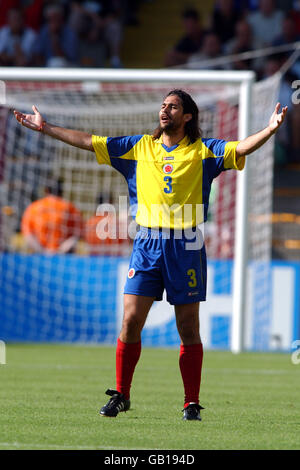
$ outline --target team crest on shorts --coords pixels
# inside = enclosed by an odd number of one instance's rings
[[[163,167],[163,169],[164,173],[169,174],[173,171],[173,165],[169,163],[167,165],[166,163]]]
[[[128,272],[128,278],[130,279],[134,277],[135,273],[135,269],[133,268],[131,268]]]

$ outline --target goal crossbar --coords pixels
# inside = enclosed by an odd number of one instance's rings
[[[140,69],[111,69],[53,68],[49,69],[45,68],[0,67],[0,80],[33,81],[89,81],[112,82],[122,82],[126,81],[133,82],[157,82],[162,81],[167,82],[192,81],[198,81],[202,83],[221,83],[225,84],[251,82],[255,79],[255,73],[252,71],[216,71],[196,70]]]

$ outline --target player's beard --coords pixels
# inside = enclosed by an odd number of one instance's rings
[[[180,125],[172,120],[168,120],[170,121],[166,124],[162,126],[160,121],[159,120],[158,125],[155,130],[154,130],[152,135],[154,139],[158,139],[164,133],[167,135],[174,135],[180,127]]]
[[[178,128],[179,130],[180,125],[171,120],[169,120],[169,122],[165,125],[163,126],[162,127],[160,122],[158,126],[162,134],[163,133],[164,133],[168,135],[172,135],[177,132]]]

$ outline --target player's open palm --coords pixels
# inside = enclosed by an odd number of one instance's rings
[[[43,118],[42,116],[36,107],[37,106],[32,106],[32,107],[34,114],[24,114],[19,111],[15,110],[14,109],[14,114],[18,122],[19,122],[24,126],[28,128],[36,131],[40,131],[43,123]]]
[[[288,108],[287,106],[283,107],[280,113],[280,107],[281,107],[280,103],[277,103],[274,111],[270,119],[269,123],[269,127],[271,131],[272,132],[276,132],[276,131],[280,126],[283,122],[285,118]]]

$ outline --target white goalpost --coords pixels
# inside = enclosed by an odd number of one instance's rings
[[[47,136],[28,137],[29,132],[14,125],[9,113],[14,107],[30,113],[33,103],[55,124],[110,136],[148,133],[154,129],[160,101],[168,89],[182,87],[191,93],[199,108],[204,136],[229,140],[240,140],[266,126],[277,98],[281,76],[277,75],[260,83],[255,83],[255,74],[249,71],[155,70],[9,68],[3,67],[0,71],[0,78],[6,85],[6,101],[0,106],[3,128],[0,137],[2,152],[0,159],[0,200],[2,208],[0,231],[3,276],[14,280],[4,286],[1,295],[11,297],[4,306],[6,311],[11,312],[16,284],[16,276],[21,278],[27,270],[22,263],[27,261],[17,255],[25,251],[21,238],[16,236],[23,210],[34,198],[30,193],[32,188],[37,190],[36,197],[41,195],[38,184],[46,185],[49,179],[64,177],[64,195],[75,202],[86,218],[96,211],[95,193],[101,189],[113,197],[126,194],[126,186],[110,167],[100,168],[78,150],[67,149],[65,144],[52,142]],[[229,346],[232,352],[238,353],[246,349],[264,349],[268,346],[269,324],[269,273],[268,268],[271,252],[271,230],[273,155],[273,138],[264,147],[248,158],[243,172],[226,172],[217,179],[212,191],[208,227],[208,254],[214,264],[208,282],[218,281],[220,298],[227,300],[231,295],[230,303],[220,307],[221,315],[212,308],[211,324],[215,334],[219,335],[218,321],[228,329]],[[59,335],[52,340],[98,341],[111,342],[114,334],[101,333],[97,318],[83,315],[79,320],[83,333],[75,333],[76,316],[72,298],[64,309],[56,297],[58,308],[54,311],[47,305],[52,303],[53,295],[45,287],[41,296],[43,303],[41,309],[46,340],[52,324],[61,329]],[[103,253],[110,264],[111,255],[128,257],[128,246],[114,252],[113,243],[98,253],[97,263],[101,263]],[[42,261],[35,258],[30,262],[37,265],[30,282],[38,284],[38,272],[43,272]],[[90,255],[86,241],[80,241],[77,248],[78,257]],[[115,264],[109,268],[103,267],[103,277],[117,279]],[[39,328],[35,323],[37,313],[27,297],[34,332]],[[73,328],[71,336],[64,336],[63,320],[64,316]],[[170,335],[170,324],[166,320],[161,335]],[[69,272],[60,259],[57,265],[61,272]],[[13,328],[14,322],[7,318],[7,331]],[[149,335],[156,339],[157,332],[149,328]],[[106,312],[104,315],[108,331],[110,321]],[[213,348],[211,330],[207,335]],[[84,301],[82,296],[79,300],[82,310]],[[94,196],[87,195],[89,187]],[[52,168],[49,160],[53,154]],[[91,263],[87,275],[93,269]],[[39,152],[40,159],[34,156]]]

